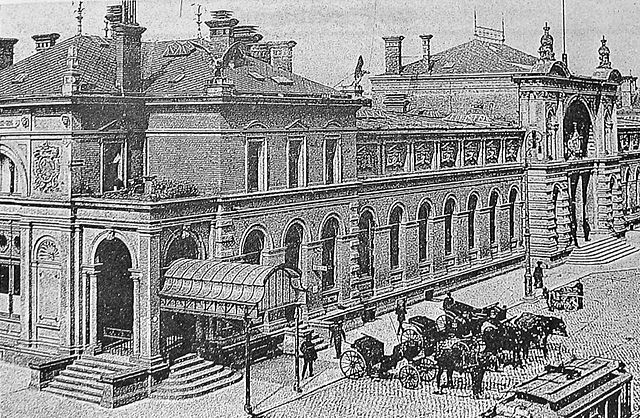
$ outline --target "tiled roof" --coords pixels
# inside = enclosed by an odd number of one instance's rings
[[[206,53],[200,49],[196,49],[189,54],[168,57],[163,54],[166,49],[174,41],[163,41],[151,43],[145,43],[143,51],[144,76],[147,95],[155,96],[200,95],[206,92],[206,84],[213,76],[211,68],[210,59]],[[274,67],[267,63],[251,57],[245,57],[245,65],[235,68],[226,68],[222,74],[233,84],[236,91],[242,94],[281,94],[317,95],[321,94],[334,95],[340,94],[336,90],[287,71]],[[194,40],[184,42],[206,42]]]
[[[61,95],[64,73],[67,69],[67,56],[69,47],[76,44],[80,74],[81,93],[118,93],[116,86],[116,65],[114,40],[93,36],[83,36],[79,35],[57,44],[48,50],[34,54],[1,71],[0,72],[0,99],[41,96],[52,96]],[[170,45],[176,46],[177,41],[161,41],[157,42],[144,42],[142,50],[143,76],[146,95],[154,96],[202,95],[206,93],[206,84],[212,77],[211,63],[207,54],[200,49],[188,48],[178,49],[174,55],[164,53]],[[234,85],[237,93],[256,94],[329,95],[340,95],[338,91],[295,74],[274,67],[269,64],[250,57],[246,57],[246,65],[236,68],[226,68],[223,73]],[[181,44],[187,44],[195,41],[180,41]]]
[[[494,43],[473,39],[473,40],[438,53],[432,56],[432,69],[431,74],[459,74],[482,73],[511,73],[528,72],[537,61],[537,58],[504,44]],[[422,59],[402,67],[402,74],[428,74],[427,62]]]
[[[67,68],[66,61],[69,47],[75,44],[78,50],[78,69],[81,73],[80,80],[81,85],[93,92],[117,92],[115,85],[115,55],[109,41],[103,38],[92,36],[76,36],[57,44],[52,48],[35,54],[24,59],[5,69],[0,72],[0,98],[4,98],[60,95],[63,81],[63,74]],[[19,78],[23,82],[16,82]]]
[[[476,115],[468,115],[464,118],[457,115],[450,115],[446,117],[437,117],[427,116],[423,113],[417,112],[401,113],[363,107],[357,112],[357,128],[363,130],[393,130],[416,129],[442,130],[461,129],[482,129],[493,128],[495,129],[512,127],[501,122],[490,120],[486,118],[477,118]]]

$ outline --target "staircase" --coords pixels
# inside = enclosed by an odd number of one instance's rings
[[[135,368],[135,365],[124,360],[110,356],[91,356],[83,355],[81,358],[75,361],[58,375],[53,380],[43,391],[66,397],[97,404],[101,403],[105,383],[100,382],[100,376],[107,374],[112,374],[118,372],[123,372]]]
[[[155,387],[150,397],[160,399],[170,400],[191,398],[204,395],[242,380],[242,375],[228,368],[203,359],[193,352],[182,357],[178,358],[170,368],[169,376],[159,385]]]
[[[615,237],[608,237],[601,240],[590,243],[582,247],[573,250],[566,263],[573,265],[594,265],[611,263],[618,260],[640,251],[639,249]]]

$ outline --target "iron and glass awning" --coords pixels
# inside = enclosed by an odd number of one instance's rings
[[[254,318],[269,310],[280,308],[297,303],[300,290],[300,271],[284,265],[268,266],[222,261],[186,259],[179,259],[172,263],[165,275],[164,286],[160,292],[161,308],[166,311],[221,317],[233,319],[242,319],[247,315]]]

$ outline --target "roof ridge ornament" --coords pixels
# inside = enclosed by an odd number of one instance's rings
[[[612,65],[610,59],[610,48],[606,45],[607,41],[604,35],[601,41],[602,44],[598,50],[600,62],[598,68],[607,69],[611,69]]]
[[[553,48],[554,41],[553,36],[549,34],[550,28],[547,21],[543,29],[544,33],[540,41],[541,45],[539,49],[540,59],[542,61],[555,61],[555,54]]]

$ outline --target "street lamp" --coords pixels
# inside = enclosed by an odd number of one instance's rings
[[[245,308],[244,317],[245,346],[245,402],[244,409],[247,414],[251,416],[253,415],[253,408],[251,404],[250,377],[250,335],[251,319],[249,315],[249,310]]]
[[[293,390],[298,393],[302,392],[300,385],[300,375],[299,352],[299,339],[300,317],[300,304],[296,302],[295,309],[295,341],[294,346],[295,354],[294,352],[295,370],[295,381]]]
[[[533,293],[533,279],[531,271],[531,240],[530,221],[529,198],[529,168],[530,170],[529,158],[531,150],[529,147],[529,141],[525,141],[524,164],[524,197],[525,201],[524,216],[524,235],[525,257],[524,291],[524,299],[531,302],[535,300]],[[536,144],[536,131],[531,131],[532,143]]]

